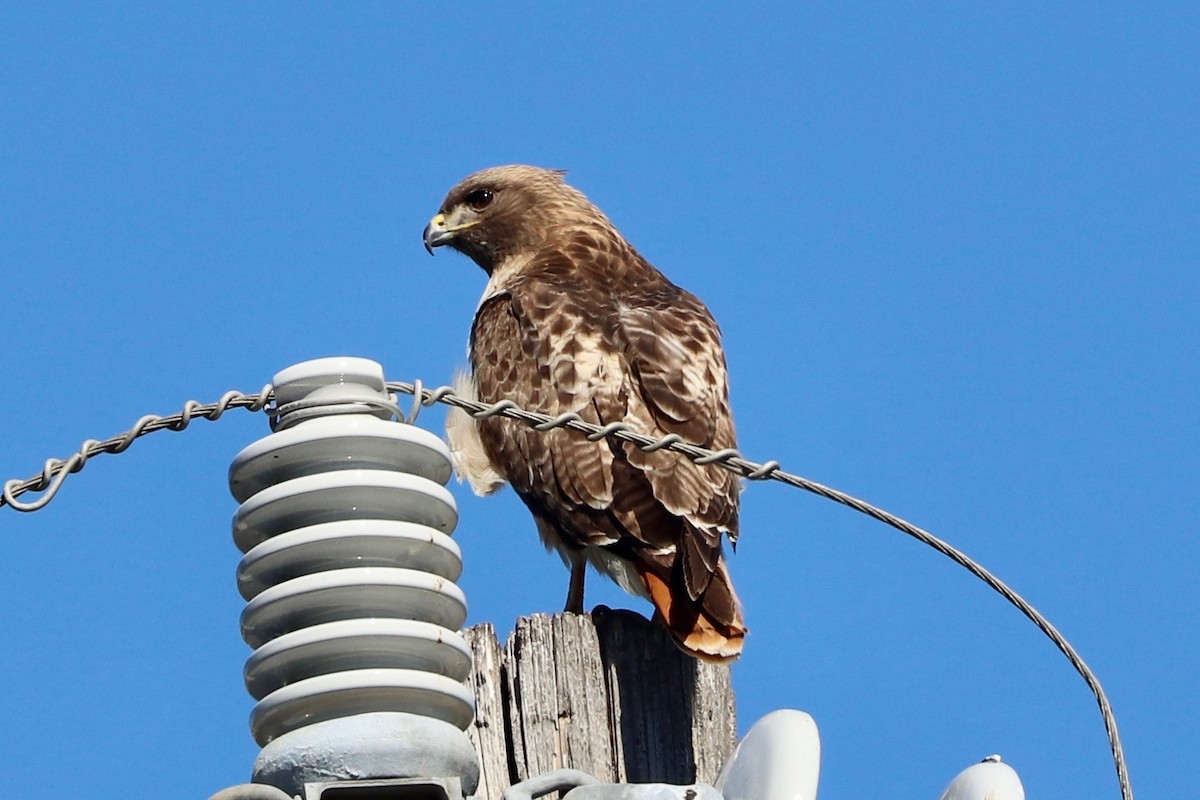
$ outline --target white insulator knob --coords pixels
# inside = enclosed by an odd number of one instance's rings
[[[962,771],[953,779],[941,796],[941,800],[1025,800],[1025,793],[1019,777],[1013,768],[1002,762],[1000,755],[992,755]]]
[[[735,748],[716,782],[716,787],[727,800],[815,800],[818,788],[821,750],[819,733],[815,721],[806,712],[790,709],[782,709],[770,713],[755,723]]]
[[[248,446],[235,457],[229,472],[230,489],[241,504],[233,517],[233,538],[244,555],[237,572],[238,590],[248,602],[241,619],[242,637],[255,649],[243,672],[248,691],[258,702],[251,714],[251,733],[264,750],[257,770],[291,793],[315,761],[327,772],[330,754],[309,756],[313,735],[289,750],[284,739],[309,727],[339,752],[357,735],[353,725],[368,725],[377,741],[380,724],[394,727],[392,738],[402,741],[411,714],[430,720],[419,725],[421,731],[449,729],[446,764],[461,765],[469,742],[462,733],[473,718],[473,695],[463,684],[471,669],[470,647],[456,631],[466,619],[466,598],[455,583],[462,570],[461,552],[449,535],[458,521],[454,499],[444,486],[451,474],[450,453],[439,437],[413,426],[392,421],[381,366],[365,359],[331,358],[297,364],[277,374],[274,383],[280,430]],[[376,768],[347,763],[348,775]]]

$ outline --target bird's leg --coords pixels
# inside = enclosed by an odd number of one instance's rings
[[[571,554],[571,570],[569,586],[564,612],[567,613],[584,614],[584,608],[583,604],[586,563],[583,552]]]

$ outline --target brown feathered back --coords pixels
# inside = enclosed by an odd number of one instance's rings
[[[646,262],[594,205],[563,181],[561,173],[529,167],[499,167],[470,176],[448,193],[432,236],[473,258],[490,276],[471,331],[470,357],[477,396],[486,403],[508,398],[527,409],[553,415],[571,411],[598,425],[621,420],[637,432],[660,438],[672,432],[691,442],[715,449],[736,447],[719,329],[705,306]],[[724,660],[738,656],[746,630],[722,552],[722,535],[737,538],[739,485],[733,474],[714,466],[699,466],[667,450],[646,454],[630,443],[591,441],[565,429],[537,432],[513,420],[495,417],[479,423],[452,426],[452,448],[461,454],[480,447],[493,471],[508,480],[532,512],[543,540],[570,562],[583,557],[628,590],[648,597],[680,646],[697,657]]]

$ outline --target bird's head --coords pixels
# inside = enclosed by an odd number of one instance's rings
[[[582,194],[564,182],[562,171],[515,165],[490,168],[470,175],[450,190],[436,214],[425,228],[423,237],[426,249],[432,254],[435,247],[446,245],[468,256],[489,273],[505,259],[516,254],[534,251],[545,241],[552,227],[564,221],[598,213]]]

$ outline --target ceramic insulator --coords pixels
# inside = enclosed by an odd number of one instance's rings
[[[279,431],[248,446],[235,457],[229,472],[229,488],[240,505],[233,519],[233,539],[244,555],[237,569],[238,590],[248,602],[241,616],[242,638],[255,649],[244,667],[245,686],[257,702],[251,714],[251,734],[261,746],[304,726],[372,712],[403,712],[441,720],[463,731],[473,719],[473,696],[463,684],[471,669],[470,648],[457,631],[466,618],[465,597],[455,582],[462,570],[461,551],[449,536],[458,520],[455,502],[444,486],[452,472],[446,445],[430,432],[392,420],[377,404],[388,399],[381,366],[365,359],[331,358],[302,363],[278,373],[273,384],[278,407],[304,399],[299,421],[282,418]],[[373,400],[376,404],[353,405],[355,398]]]

